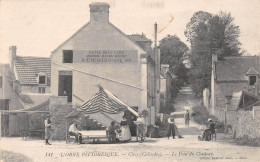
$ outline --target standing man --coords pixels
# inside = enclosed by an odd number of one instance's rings
[[[70,125],[69,130],[69,135],[71,136],[75,136],[76,140],[75,138],[75,142],[79,144],[83,144],[82,139],[82,134],[78,132],[79,130],[77,128],[77,121],[75,120],[74,119],[73,124]]]
[[[108,134],[108,141],[109,143],[114,142],[112,143],[116,142],[116,134],[115,130],[116,132],[115,121],[112,121],[110,125],[107,130]]]
[[[190,117],[189,110],[186,110],[186,112],[184,116],[185,122],[185,126],[186,124],[189,128],[189,123]]]
[[[172,135],[174,140],[175,136],[175,124],[174,119],[172,113],[169,119],[168,117],[168,123],[167,134],[168,140],[172,133]]]
[[[50,137],[51,133],[51,125],[52,125],[51,121],[49,117],[48,116],[44,122],[45,128],[45,144],[47,145],[51,145],[49,142]]]

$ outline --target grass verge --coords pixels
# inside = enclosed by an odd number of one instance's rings
[[[0,151],[0,161],[7,162],[32,162],[32,160],[28,157],[22,154],[9,151],[1,150]]]
[[[202,106],[201,106],[195,105],[197,106],[192,107],[192,112],[191,116],[195,122],[201,125],[206,125],[208,123],[208,119],[211,118],[212,120],[212,121],[216,122],[216,126],[215,126],[218,132],[221,133],[219,132],[224,132],[224,126],[223,122],[219,122],[217,118],[214,116],[209,114],[209,112],[208,112],[206,107]]]

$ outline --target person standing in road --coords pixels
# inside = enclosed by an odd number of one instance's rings
[[[47,145],[51,145],[49,142],[49,141],[51,134],[51,125],[52,125],[51,121],[49,117],[48,116],[44,122],[45,128],[45,144]]]
[[[186,112],[184,116],[185,122],[185,126],[186,124],[189,128],[189,123],[190,117],[189,110],[186,110]]]
[[[173,115],[171,115],[169,119],[168,117],[168,123],[167,134],[168,140],[171,135],[172,134],[174,140],[175,136],[175,124]]]

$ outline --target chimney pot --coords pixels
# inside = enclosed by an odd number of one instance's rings
[[[16,58],[16,48],[17,50],[16,46],[10,46],[9,49],[9,61],[11,69],[15,68],[14,67],[14,62]]]
[[[90,9],[90,22],[93,23],[99,22],[100,23],[108,23],[109,21],[109,9],[110,7],[108,3],[102,2],[94,2],[89,5]]]

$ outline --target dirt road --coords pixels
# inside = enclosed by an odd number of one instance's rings
[[[135,161],[145,161],[150,162],[154,161],[161,162],[159,161],[167,162],[184,161],[182,162],[195,161],[234,162],[245,161],[256,162],[260,161],[260,148],[249,147],[245,146],[238,146],[226,140],[209,141],[198,141],[197,137],[199,133],[198,130],[199,125],[191,121],[190,127],[185,126],[183,116],[185,109],[190,109],[194,103],[189,88],[184,88],[176,99],[175,109],[176,108],[176,113],[179,114],[180,118],[176,118],[175,121],[180,131],[184,138],[169,139],[165,138],[146,138],[144,143],[139,143],[134,140],[128,143],[110,144],[89,144],[77,145],[71,143],[67,144],[63,141],[51,141],[52,145],[48,146],[44,145],[44,140],[36,140],[22,141],[21,138],[2,138],[0,141],[0,149],[11,151],[23,154],[27,156],[36,162],[45,161],[57,162],[62,161],[69,162],[91,161],[104,162],[111,161],[116,162]],[[219,139],[224,139],[224,135],[218,135]]]

